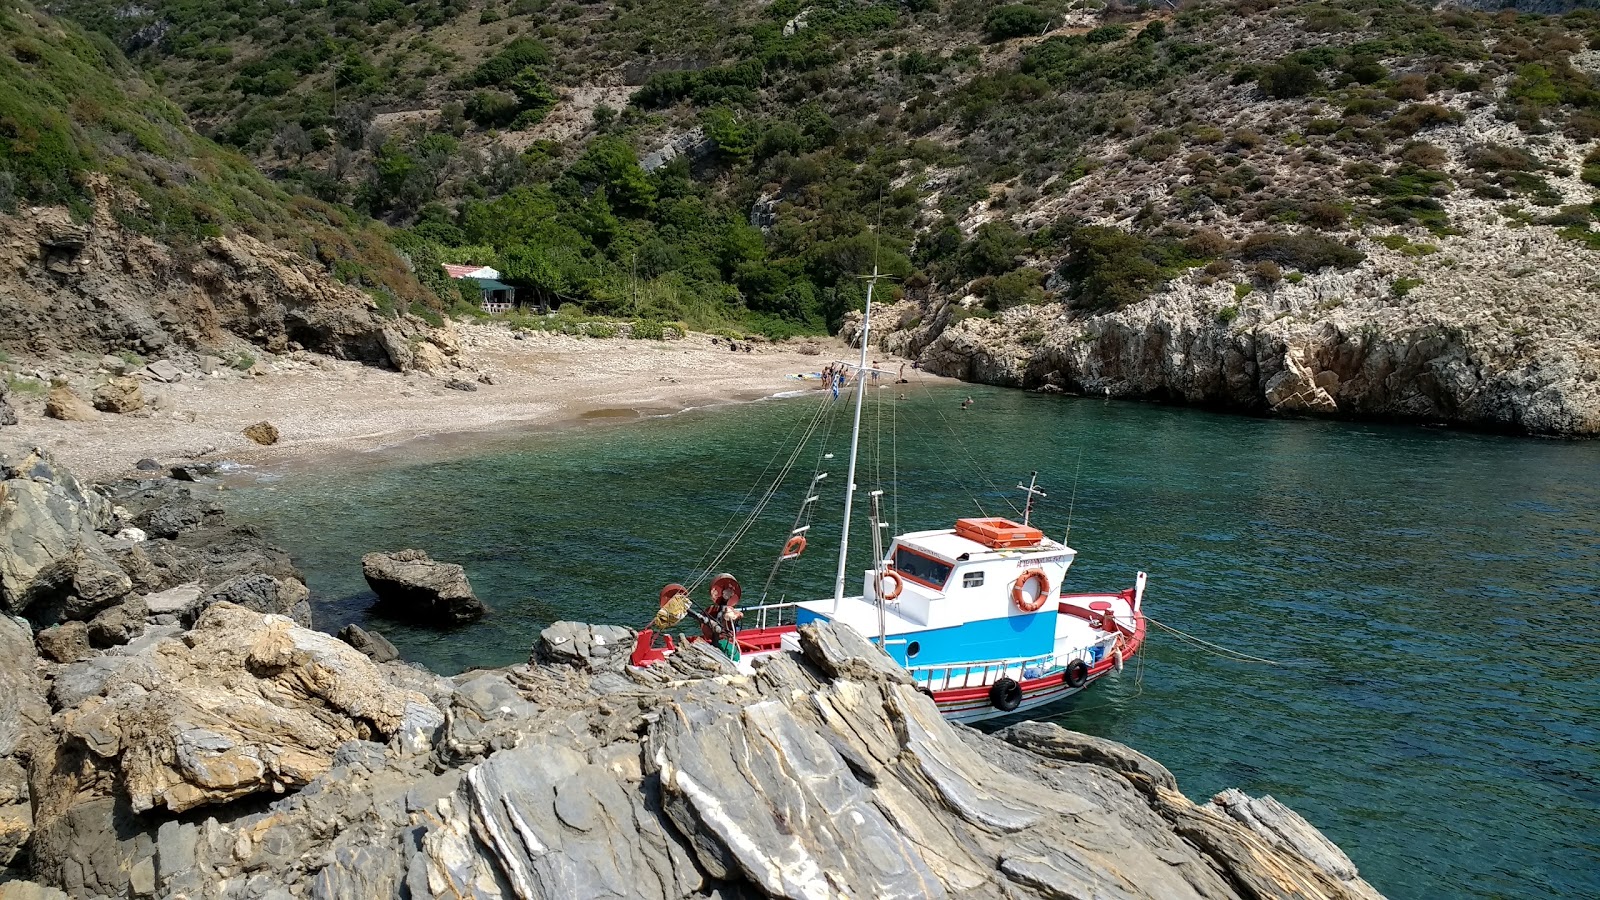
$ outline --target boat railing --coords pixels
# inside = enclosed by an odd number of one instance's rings
[[[744,617],[741,627],[747,629],[751,628],[762,629],[796,624],[799,602],[780,602],[744,608]]]
[[[1063,668],[1066,660],[1081,659],[1090,665],[1096,660],[1095,647],[1088,646],[1061,653],[1057,651],[1030,657],[970,662],[931,666],[907,666],[908,670],[916,684],[932,691],[939,691],[967,688],[990,687],[1002,677],[1008,677],[1018,682],[1044,677]]]

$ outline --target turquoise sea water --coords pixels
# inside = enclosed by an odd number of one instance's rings
[[[1391,898],[1600,897],[1600,443],[1559,443],[1417,428],[1240,418],[1195,411],[972,388],[927,390],[878,388],[875,397],[907,399],[868,407],[866,442],[885,458],[863,466],[863,488],[900,486],[884,509],[902,531],[947,526],[959,514],[1006,513],[1033,468],[1050,494],[1034,520],[1059,538],[1071,517],[1070,543],[1080,551],[1067,589],[1120,589],[1148,570],[1147,613],[1165,624],[1280,665],[1225,660],[1156,630],[1139,664],[1087,692],[1057,717],[1066,726],[1129,744],[1166,764],[1196,800],[1231,785],[1288,802],[1345,848],[1369,880]],[[293,553],[313,589],[319,626],[333,630],[350,620],[378,626],[409,657],[444,671],[524,661],[538,629],[558,618],[643,625],[666,581],[690,581],[765,470],[787,459],[786,447],[819,399],[810,396],[596,428],[475,442],[472,456],[420,463],[417,446],[375,454],[225,494],[236,515],[258,524]],[[359,555],[406,546],[461,563],[495,614],[478,624],[442,634],[369,618]],[[831,594],[847,420],[833,420],[822,502],[807,554],[781,577],[773,596]],[[757,595],[817,460],[813,452],[796,461],[793,487],[776,493],[762,521],[725,563]],[[864,517],[855,529],[850,586],[857,591],[866,561]]]

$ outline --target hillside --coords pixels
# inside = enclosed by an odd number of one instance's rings
[[[1429,7],[1395,0],[1193,2],[1176,11],[1092,2],[747,3],[582,5],[574,2],[239,4],[156,2],[125,11],[74,0],[58,10],[116,39],[211,136],[236,146],[287,185],[383,218],[438,258],[493,263],[535,297],[615,314],[784,333],[838,327],[861,297],[855,276],[877,262],[903,279],[905,333],[896,344],[941,370],[1000,383],[1262,409],[1440,419],[1515,430],[1579,434],[1596,430],[1594,182],[1598,181],[1600,15],[1588,10],[1553,16]],[[1399,364],[1369,364],[1349,336],[1400,328]],[[1328,390],[1334,379],[1414,382],[1356,396]],[[1105,339],[1119,315],[1137,320],[1138,353]],[[1448,353],[1422,345],[1427,329],[1450,334]],[[1489,392],[1505,410],[1463,412]],[[1516,408],[1537,396],[1551,411],[1525,416]],[[1277,331],[1256,351],[1257,329]]]
[[[423,313],[440,302],[416,281],[382,229],[349,211],[286,191],[258,173],[248,160],[199,136],[188,126],[183,112],[162,97],[105,39],[60,23],[22,4],[0,10],[0,31],[9,48],[0,61],[0,279],[0,350],[30,354],[145,354],[205,350],[238,360],[249,358],[246,341],[280,353],[293,344],[353,358],[382,358],[375,339],[381,320],[407,307]]]

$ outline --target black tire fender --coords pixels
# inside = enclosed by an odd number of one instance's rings
[[[993,684],[989,693],[990,702],[995,708],[1005,712],[1013,711],[1019,707],[1023,699],[1023,692],[1018,682],[1008,677],[1002,677]]]
[[[1088,666],[1082,659],[1075,659],[1067,666],[1065,672],[1065,683],[1072,688],[1081,688],[1088,680]]]

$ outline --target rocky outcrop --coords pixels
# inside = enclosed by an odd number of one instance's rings
[[[130,348],[156,354],[174,345],[189,347],[223,346],[230,334],[241,336],[277,354],[301,347],[338,357],[377,363],[385,359],[379,333],[385,326],[410,334],[428,331],[422,320],[388,320],[365,291],[334,279],[325,265],[242,232],[207,238],[196,248],[179,250],[123,228],[114,214],[119,207],[141,205],[140,198],[121,195],[102,175],[89,179],[97,201],[90,221],[75,224],[65,208],[23,208],[0,219],[0,319],[0,349],[39,355],[77,351],[104,353]]]
[[[32,797],[27,775],[27,767],[35,732],[43,727],[49,716],[41,684],[35,670],[37,661],[30,629],[16,620],[0,616],[0,873],[6,872],[31,836],[33,828]]]
[[[1362,271],[1313,273],[1239,298],[1230,281],[1209,285],[1198,271],[1177,279],[1164,292],[1116,312],[1085,316],[1056,305],[1018,307],[991,318],[963,316],[961,305],[937,299],[888,307],[875,315],[873,336],[886,349],[916,359],[930,372],[976,382],[1029,389],[1208,406],[1249,412],[1442,422],[1489,430],[1568,436],[1600,435],[1600,319],[1579,313],[1561,286],[1503,271],[1505,255],[1524,255],[1547,272],[1592,273],[1595,264],[1574,243],[1528,229],[1525,255],[1496,247],[1494,237],[1454,237],[1455,259],[1474,258],[1477,274],[1458,264],[1428,270],[1427,282],[1398,298],[1390,286],[1402,268],[1423,265],[1374,243],[1363,245],[1371,261]],[[859,328],[859,315],[844,330],[850,340]]]
[[[110,501],[85,487],[71,474],[58,469],[38,450],[14,456],[0,456],[0,611],[46,625],[67,619],[86,619],[123,598],[132,588],[132,582],[102,546],[97,530],[109,527],[112,513]]]
[[[209,607],[218,603],[228,603],[261,613],[281,615],[306,628],[312,627],[312,615],[307,587],[297,578],[282,579],[260,572],[234,577],[214,587],[179,616],[184,625],[192,624]]]
[[[86,749],[94,764],[114,772],[123,795],[136,813],[160,807],[174,813],[262,792],[274,793],[301,786],[331,769],[336,751],[349,741],[416,737],[407,729],[429,730],[443,721],[427,697],[393,686],[366,656],[330,636],[298,627],[285,617],[259,614],[224,602],[207,609],[192,631],[147,642],[135,653],[105,657],[109,665],[74,664],[100,681],[93,691],[62,711],[55,721],[64,738],[63,751]],[[49,772],[43,780],[53,786],[79,788],[80,770]]]
[[[70,813],[41,824],[33,877],[77,892],[193,897],[635,898],[747,897],[1117,897],[1369,900],[1378,896],[1318,832],[1278,803],[1229,793],[1204,806],[1191,803],[1161,766],[1119,745],[1032,723],[991,736],[949,724],[894,664],[854,632],[809,626],[800,633],[800,653],[771,659],[752,676],[736,674],[722,656],[695,644],[654,669],[625,676],[560,664],[477,671],[416,684],[439,698],[445,714],[428,756],[362,739],[317,754],[327,767],[290,794],[262,807],[215,806],[176,820],[155,803],[138,818],[81,802],[73,809],[97,812],[101,825]],[[219,605],[190,636],[139,652],[153,665],[211,658],[213,683],[305,698],[304,685],[328,682],[261,670],[261,650],[311,640],[286,622]],[[84,715],[113,702],[109,689],[56,716],[71,741],[99,740]],[[233,720],[206,725],[278,762],[287,748],[253,743]],[[349,657],[339,667],[412,680],[415,670],[377,667],[339,643]],[[184,704],[199,682],[189,674],[178,681]],[[146,779],[133,778],[127,789],[144,804]],[[340,721],[353,705],[346,699],[328,703]],[[173,727],[160,727],[155,740],[173,741]]]
[[[387,615],[436,626],[452,626],[474,622],[488,612],[488,607],[475,595],[461,565],[433,561],[424,551],[412,549],[391,553],[369,553],[361,558],[363,575],[378,599],[377,608]]]

